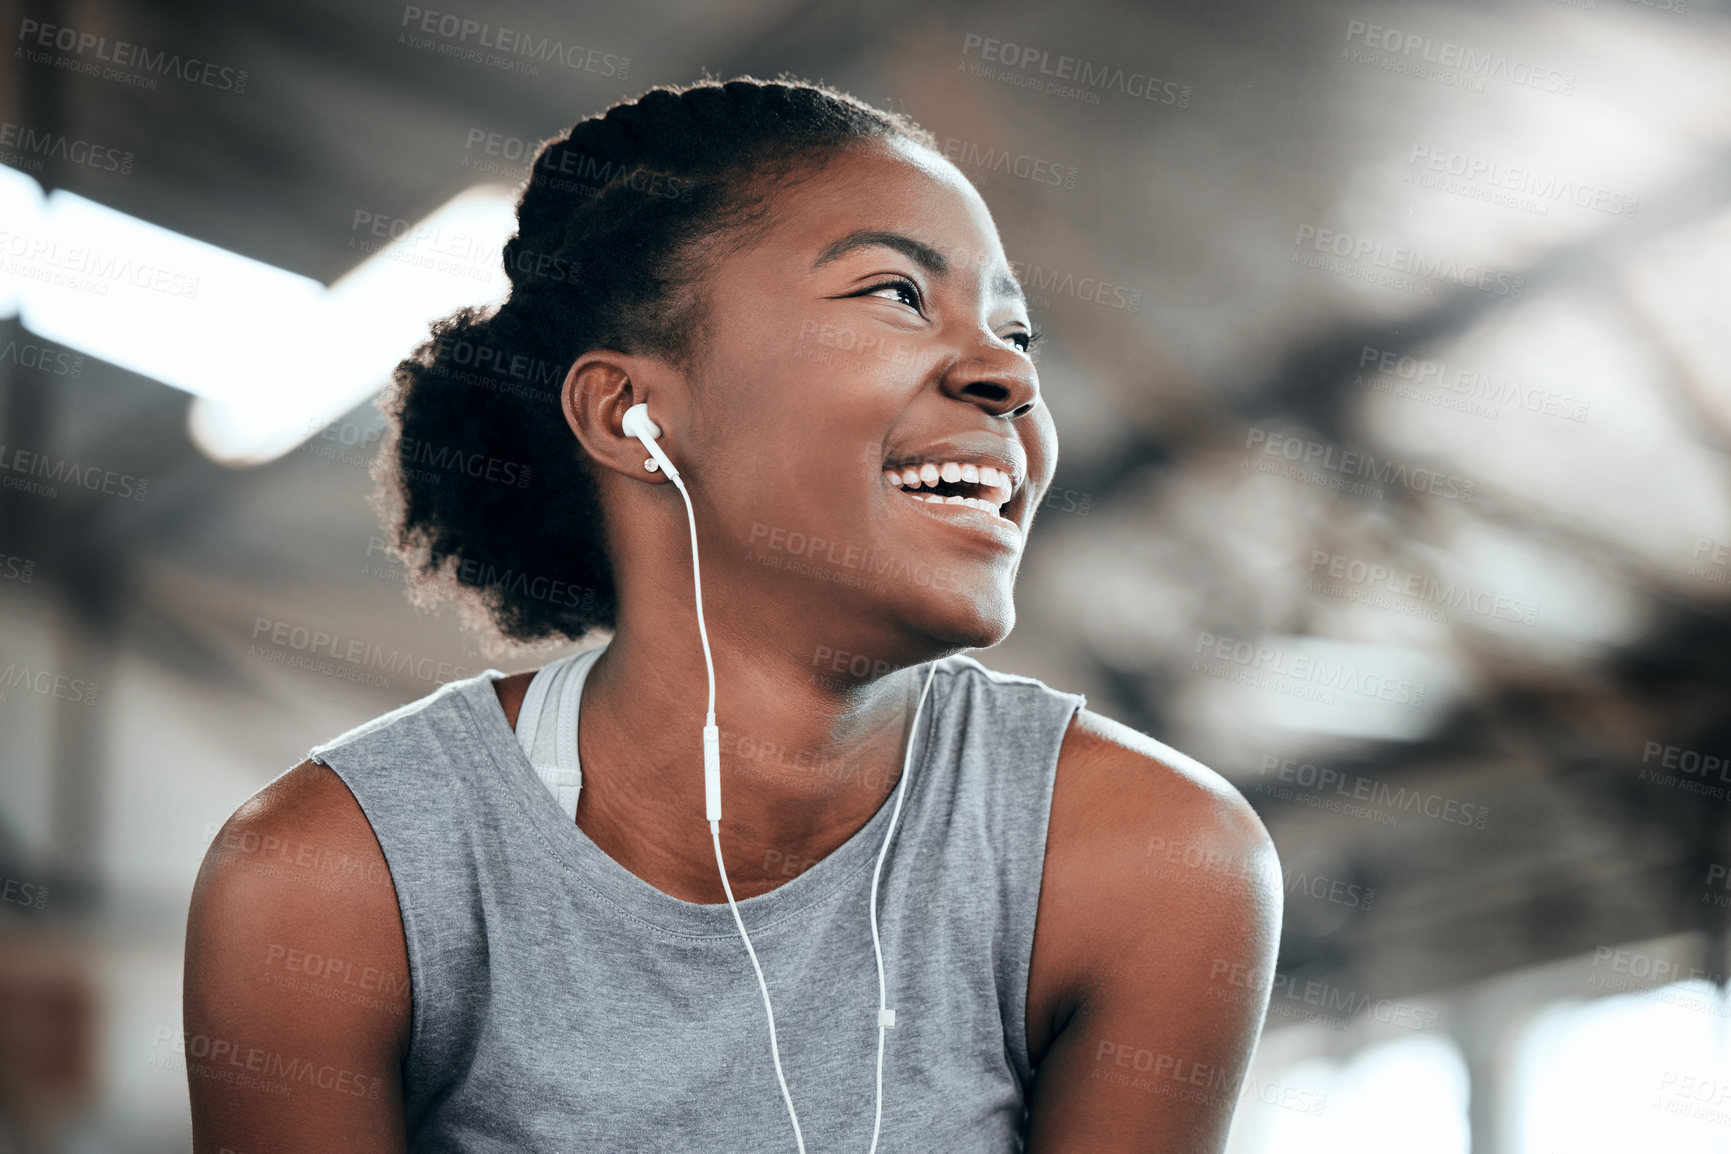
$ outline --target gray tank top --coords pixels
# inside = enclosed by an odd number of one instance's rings
[[[494,669],[454,682],[308,751],[349,786],[378,839],[397,891],[410,969],[412,1028],[402,1070],[411,1152],[795,1151],[795,1138],[774,1070],[761,992],[727,903],[691,904],[658,890],[613,860],[574,823],[579,777],[560,767],[559,746],[575,747],[576,710],[560,722],[561,678],[587,672],[589,652],[544,670],[544,697],[518,719],[536,719],[527,750],[497,701]],[[1020,1151],[1033,1072],[1026,1042],[1026,993],[1059,743],[1084,698],[958,655],[940,660],[912,746],[912,775],[879,883],[879,928],[893,1028],[884,1032],[882,1154]],[[771,891],[737,901],[773,1003],[782,1067],[810,1154],[866,1154],[871,1142],[876,1085],[878,985],[867,905],[873,869],[894,808],[894,795],[841,847]],[[754,762],[834,780],[859,777],[859,765],[813,765],[739,735],[722,710],[723,792],[749,787]],[[701,794],[694,790],[693,824],[702,823]]]

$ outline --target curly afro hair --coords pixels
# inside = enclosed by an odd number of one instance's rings
[[[587,350],[606,347],[688,366],[705,305],[698,283],[713,259],[750,242],[767,219],[770,193],[787,178],[821,169],[839,154],[866,141],[901,137],[936,151],[934,136],[902,114],[883,111],[821,83],[743,78],[655,88],[586,119],[540,147],[517,205],[518,231],[502,250],[511,290],[503,305],[465,308],[433,324],[429,338],[399,364],[377,405],[386,418],[384,443],[374,468],[376,502],[392,552],[407,566],[409,597],[421,607],[453,599],[490,652],[582,640],[592,628],[615,628],[615,584],[595,475],[563,416],[559,397],[569,366]],[[461,468],[422,468],[449,463],[454,453]]]

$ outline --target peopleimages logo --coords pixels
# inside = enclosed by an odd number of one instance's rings
[[[927,562],[896,555],[886,555],[863,546],[754,522],[749,540],[751,548],[748,553],[770,568],[781,568],[824,578],[825,570],[817,563],[845,570],[857,570],[873,591],[882,591],[884,578],[956,592],[965,591],[960,571],[934,567]],[[804,559],[807,565],[783,564],[770,554],[782,554]],[[841,581],[854,586],[861,581]],[[765,557],[776,563],[765,563]]]
[[[1073,274],[1013,259],[1009,262],[1013,274],[1029,293],[1031,303],[1048,308],[1050,303],[1047,293],[1071,296],[1079,300],[1133,313],[1139,313],[1143,291],[1105,281],[1101,278],[1085,276],[1079,279]]]
[[[99,170],[126,175],[132,172],[134,153],[45,130],[37,130],[8,121],[0,121],[0,147],[19,150],[16,154],[0,155],[0,159],[31,171],[42,171],[42,158],[54,159]]]
[[[1376,376],[1391,376],[1419,387],[1428,387],[1460,395],[1469,400],[1488,402],[1491,406],[1504,406],[1575,422],[1586,422],[1591,401],[1565,394],[1522,385],[1505,378],[1494,378],[1489,374],[1470,367],[1456,366],[1365,345],[1361,349],[1359,368],[1373,367]]]
[[[443,13],[414,6],[404,6],[401,28],[447,41],[438,52],[538,76],[539,70],[531,61],[560,63],[571,69],[624,80],[629,75],[630,58],[557,40],[448,13]],[[416,48],[433,49],[431,42],[407,38],[407,33],[399,33],[399,43],[406,42]],[[477,49],[489,49],[501,55],[484,57]]]
[[[1302,247],[1308,242],[1314,251],[1357,262],[1369,261],[1370,265],[1397,273],[1408,273],[1427,279],[1452,283],[1498,296],[1520,299],[1524,298],[1525,278],[1472,262],[1465,263],[1404,246],[1386,246],[1382,241],[1307,224],[1299,225],[1294,242],[1295,247]]]
[[[10,877],[3,877],[3,885],[0,885],[0,901],[38,910],[45,909],[49,891],[47,886]]]
[[[520,180],[536,172],[576,178],[570,181],[542,178],[544,183],[558,191],[577,191],[593,197],[625,187],[653,198],[691,200],[697,181],[638,165],[632,165],[568,149],[549,148],[542,153],[540,140],[511,135],[473,126],[466,133],[462,166],[486,174],[505,174]]]
[[[108,296],[112,286],[122,285],[190,300],[197,298],[200,279],[170,268],[134,261],[130,255],[86,246],[63,246],[58,239],[0,226],[0,255],[5,258],[5,271],[13,275],[99,296]]]
[[[977,53],[982,61],[997,62],[1022,71],[1034,71],[1044,76],[1099,90],[1113,90],[1129,96],[1180,107],[1188,107],[1192,87],[1174,80],[1163,80],[1151,75],[1093,63],[1065,55],[1054,58],[1048,50],[968,33],[964,37],[963,56]]]
[[[1418,1005],[1384,998],[1375,1000],[1358,991],[1316,980],[1301,980],[1295,975],[1277,970],[1273,971],[1267,1013],[1309,1021],[1340,1030],[1361,1013],[1377,1022],[1419,1032],[1436,1033],[1440,1022],[1440,1012]],[[1255,994],[1263,979],[1259,969],[1225,959],[1215,958],[1210,969],[1209,999],[1233,1004]]]
[[[417,657],[411,652],[385,648],[375,643],[357,638],[345,638],[338,634],[319,629],[260,616],[255,618],[250,638],[255,641],[264,636],[270,645],[308,655],[324,656],[363,669],[378,669],[397,674],[408,674],[423,681],[445,682],[474,675],[476,670],[429,657]],[[264,656],[254,652],[260,647],[249,646],[248,656]]]
[[[1382,598],[1361,596],[1358,590],[1346,590],[1341,583],[1357,586],[1366,594],[1384,591],[1420,602],[1428,602],[1454,609],[1465,608],[1482,616],[1535,626],[1540,607],[1537,603],[1521,601],[1458,581],[1447,581],[1377,562],[1314,550],[1304,588],[1381,607]],[[1448,621],[1447,614],[1428,619]],[[1319,570],[1333,581],[1322,580]]]
[[[348,247],[367,254],[383,253],[387,259],[420,267],[429,271],[453,274],[479,282],[488,282],[499,261],[497,239],[476,231],[457,232],[433,227],[362,208],[354,211]]]
[[[86,359],[81,355],[26,341],[5,340],[0,342],[0,363],[12,364],[50,374],[79,378]]]
[[[1259,449],[1261,454],[1284,459],[1304,468],[1326,469],[1342,476],[1364,478],[1378,485],[1392,485],[1466,503],[1472,503],[1476,487],[1476,481],[1421,467],[1411,468],[1386,458],[1379,462],[1374,454],[1358,450],[1346,450],[1334,445],[1252,427],[1247,433],[1246,449]]]
[[[286,1097],[291,1096],[296,1083],[378,1101],[384,1079],[308,1059],[269,1051],[240,1040],[219,1038],[170,1027],[157,1027],[154,1038],[152,1064],[173,1066],[173,1059],[160,1052],[164,1048],[183,1059],[186,1073]]]
[[[1209,657],[1243,667],[1241,672],[1250,676],[1228,678],[1262,686],[1267,679],[1253,676],[1261,673],[1299,683],[1298,688],[1345,691],[1411,706],[1421,705],[1427,693],[1424,685],[1373,671],[1365,671],[1341,662],[1332,662],[1325,656],[1299,653],[1283,647],[1263,645],[1200,631],[1195,647],[1191,669],[1223,677],[1234,671],[1207,663]],[[1271,683],[1265,687],[1285,690],[1292,687]],[[1332,704],[1332,694],[1314,698]]]
[[[49,51],[69,53],[74,57],[91,56],[94,61],[158,76],[172,76],[185,82],[240,94],[245,92],[249,75],[247,71],[164,51],[154,51],[144,46],[71,28],[23,18],[16,38],[21,47],[14,52],[35,63],[51,63],[77,71],[91,71],[94,65],[82,65],[68,57],[50,58]],[[104,79],[128,79],[125,74],[111,69],[100,69]],[[145,86],[153,89],[156,83],[147,76],[136,79],[149,82]]]
[[[1377,779],[1331,767],[1299,762],[1272,754],[1264,754],[1258,770],[1259,776],[1292,784],[1315,795],[1325,795],[1328,803],[1312,807],[1339,811],[1338,798],[1379,807],[1394,819],[1381,824],[1396,825],[1400,814],[1406,813],[1483,830],[1488,820],[1488,806],[1458,800],[1405,785],[1394,786]],[[1312,804],[1306,796],[1288,790],[1273,794],[1303,804]],[[1257,783],[1258,792],[1269,793],[1265,781]]]
[[[581,607],[584,612],[592,612],[602,599],[598,590],[543,575],[535,575],[464,556],[460,553],[432,550],[427,553],[426,564],[435,570],[445,567],[447,561],[454,561],[447,571],[465,585],[488,590],[499,589],[516,596],[524,596],[562,606]],[[360,569],[363,575],[401,582],[405,572],[395,557],[388,542],[382,536],[369,536],[366,555],[369,559],[377,555],[392,563],[365,561]]]
[[[23,688],[42,696],[65,700],[78,704],[95,705],[99,684],[58,674],[48,670],[33,670],[27,665],[22,666],[10,662],[0,673],[0,702],[5,701],[9,690]]]
[[[1078,172],[1076,167],[988,146],[983,149],[974,142],[948,136],[944,141],[943,154],[953,162],[986,171],[1001,172],[1038,183],[1068,188],[1075,188]]]
[[[1615,192],[1592,184],[1579,182],[1529,165],[1511,166],[1499,161],[1434,146],[1415,143],[1410,150],[1407,182],[1448,191],[1461,191],[1446,184],[1422,179],[1427,174],[1416,172],[1421,166],[1431,174],[1456,178],[1468,185],[1485,186],[1477,195],[1499,190],[1531,197],[1541,214],[1548,214],[1548,203],[1565,201],[1583,209],[1634,219],[1638,213],[1639,197]],[[1519,202],[1510,202],[1512,207],[1525,207]]]
[[[1498,80],[1568,96],[1574,94],[1576,75],[1517,58],[1512,59],[1502,53],[1482,52],[1461,44],[1350,19],[1345,38],[1349,44],[1357,41],[1367,48],[1393,55],[1416,70],[1420,67],[1410,63],[1414,56],[1420,64],[1455,70],[1463,77],[1477,81]]]
[[[0,486],[25,491],[52,498],[58,495],[58,485],[62,484],[140,501],[148,495],[148,480],[91,465],[83,465],[29,450],[0,444],[0,474],[18,473],[42,481],[26,480],[8,475],[0,476]]]

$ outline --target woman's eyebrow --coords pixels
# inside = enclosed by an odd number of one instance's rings
[[[937,249],[911,237],[899,233],[870,229],[854,231],[827,246],[813,263],[813,270],[851,251],[867,246],[884,246],[903,253],[935,276],[941,278],[948,274],[949,263]]]
[[[904,234],[889,231],[862,229],[849,233],[826,247],[811,266],[814,270],[856,249],[873,246],[885,247],[903,253],[937,278],[946,278],[950,265],[942,253],[930,245]],[[1026,298],[1022,287],[1012,275],[1000,270],[992,278],[992,289],[1026,307]]]

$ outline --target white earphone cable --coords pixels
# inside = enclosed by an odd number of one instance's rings
[[[708,674],[709,692],[706,725],[715,725],[715,681],[712,657],[707,635],[703,610],[697,536],[694,511],[689,494],[680,476],[674,473],[670,478],[680,493],[687,509],[691,540],[696,607],[701,640]]]
[[[705,766],[709,821],[718,869],[731,911],[758,980],[770,1031],[772,1058],[781,1092],[793,1125],[799,1154],[805,1154],[803,1135],[782,1068],[771,1002],[760,964],[740,916],[727,874],[719,838],[719,771],[715,716],[715,676],[703,610],[695,515],[690,496],[678,473],[666,473],[679,491],[686,506],[691,539],[696,607],[708,678],[709,693],[705,732]],[[885,974],[877,918],[877,894],[882,868],[899,816],[912,761],[913,742],[935,671],[935,662],[930,667],[908,730],[903,770],[896,787],[896,796],[889,826],[873,872],[869,911],[879,988],[878,1039],[873,1137],[870,1152],[875,1154],[881,1127],[885,1031],[894,1026],[894,1012],[887,1007]]]
[[[877,921],[877,889],[884,858],[895,829],[905,791],[904,786],[911,773],[913,743],[924,703],[935,673],[935,662],[930,665],[912,721],[908,729],[903,771],[896,787],[896,800],[889,827],[874,870],[869,909],[880,993],[879,1022],[879,1040],[876,1079],[876,1101],[871,1154],[875,1154],[881,1124],[883,1059],[886,1029],[894,1026],[895,1012],[887,1007],[884,968]]]
[[[770,1028],[773,1061],[781,1091],[795,1130],[797,1146],[800,1154],[805,1154],[803,1136],[781,1065],[772,1008],[760,964],[743,925],[726,872],[719,839],[719,784],[709,785],[708,749],[706,748],[706,790],[713,800],[710,809],[715,814],[709,821],[718,868],[729,906],[746,947],[760,987]],[[687,509],[691,540],[696,607],[709,684],[709,703],[706,721],[706,747],[709,730],[715,726],[715,677],[703,610],[695,515],[688,491],[677,473],[668,475],[679,491]]]

